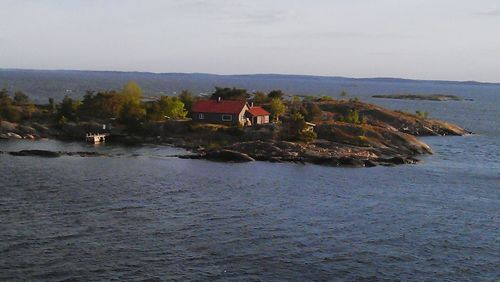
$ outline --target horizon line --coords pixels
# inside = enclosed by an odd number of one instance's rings
[[[66,71],[71,72],[87,72],[120,73],[136,73],[143,74],[166,75],[176,74],[187,75],[202,75],[225,76],[261,76],[265,75],[270,76],[293,76],[300,77],[333,78],[345,79],[362,80],[381,80],[388,79],[404,81],[423,82],[459,83],[462,84],[500,84],[500,82],[469,80],[459,80],[437,79],[424,79],[412,78],[398,77],[384,76],[362,77],[335,75],[322,75],[306,74],[284,73],[240,73],[226,74],[203,72],[157,72],[149,71],[115,70],[103,70],[81,69],[61,69],[57,68],[53,69],[23,68],[0,68],[0,71],[33,71],[62,72]]]

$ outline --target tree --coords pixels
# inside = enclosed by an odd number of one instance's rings
[[[78,114],[81,116],[103,118],[115,118],[119,117],[127,98],[123,95],[117,92],[113,91],[103,92],[104,93],[99,92],[95,96],[93,91],[87,91],[78,112]]]
[[[12,97],[8,95],[8,91],[6,89],[2,89],[1,91],[0,89],[0,119],[4,119],[12,122],[16,122],[20,120],[21,116],[21,114],[18,108],[13,105],[13,101]]]
[[[257,104],[262,104],[266,103],[269,99],[268,99],[267,95],[262,92],[256,92],[254,95],[253,102]]]
[[[140,103],[142,96],[143,93],[141,88],[136,82],[132,81],[129,81],[124,87],[122,91],[123,96],[124,95],[126,103],[127,102]]]
[[[190,112],[195,101],[195,99],[190,91],[186,90],[183,90],[179,95],[179,97],[180,101],[184,104],[184,108],[189,112]]]
[[[66,95],[61,102],[58,107],[58,118],[59,120],[62,116],[69,120],[76,120],[77,115],[76,114],[81,103],[79,100],[75,100],[70,97]]]
[[[184,107],[184,103],[177,97],[162,96],[159,101],[155,102],[148,110],[148,120],[161,121],[167,118],[178,119],[182,119],[186,117],[187,113]]]
[[[269,109],[275,120],[276,121],[278,121],[280,116],[285,113],[286,109],[286,107],[282,101],[280,99],[276,98],[274,99],[272,99],[269,106]]]
[[[343,98],[345,98],[349,95],[348,94],[345,90],[343,90],[340,95],[342,99]]]
[[[304,115],[305,120],[308,121],[313,121],[321,117],[322,113],[322,112],[319,106],[315,103],[305,103],[305,106],[304,106],[307,111],[307,114]]]
[[[24,92],[20,91],[16,91],[14,95],[14,100],[15,104],[20,106],[23,105],[31,103],[30,99],[29,98]]]
[[[286,123],[287,135],[287,139],[294,141],[298,140],[308,142],[313,140],[318,136],[312,131],[307,129],[307,125],[304,117],[301,113],[296,111],[297,112],[292,113],[290,117]]]
[[[49,99],[48,97],[49,105],[49,111],[52,115],[53,114],[57,111],[57,109],[54,99],[50,97]]]
[[[132,126],[137,126],[144,118],[146,114],[146,113],[145,109],[139,104],[130,101],[125,103],[121,111],[120,115],[120,119],[124,124]]]
[[[271,99],[282,99],[284,95],[284,93],[280,90],[273,90],[268,93],[268,98]]]
[[[295,95],[292,97],[292,104],[301,104],[302,102],[301,98],[299,96]]]
[[[245,100],[247,99],[251,96],[248,94],[246,89],[230,88],[225,88],[215,87],[215,92],[212,94],[211,99],[216,100],[220,98],[224,100]]]

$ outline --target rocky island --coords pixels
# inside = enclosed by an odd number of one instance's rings
[[[376,98],[394,99],[413,100],[417,100],[438,101],[460,101],[464,100],[461,97],[453,95],[437,94],[426,95],[424,94],[418,95],[420,94],[395,94],[393,95],[374,95],[371,97]]]
[[[134,85],[125,88],[122,92],[88,93],[81,102],[68,97],[57,105],[52,101],[47,105],[33,105],[29,118],[7,121],[5,106],[2,112],[4,117],[0,123],[0,139],[33,139],[48,138],[83,141],[86,133],[106,131],[109,135],[106,141],[137,145],[145,143],[166,144],[187,149],[191,154],[176,156],[182,158],[232,162],[261,161],[311,163],[332,166],[366,166],[408,164],[416,163],[420,154],[432,154],[432,149],[416,137],[427,136],[465,135],[471,133],[457,125],[408,113],[390,110],[353,99],[334,100],[328,97],[295,97],[285,100],[282,92],[276,91],[268,94],[256,93],[252,97],[242,89],[218,88],[211,98],[242,99],[260,105],[271,113],[271,121],[249,126],[200,122],[188,117],[193,103],[200,99],[185,92],[178,97],[160,97],[144,103],[140,95],[126,93],[140,90]],[[56,157],[63,155],[90,156],[102,156],[92,152],[45,152],[38,150],[26,150],[18,152],[7,152],[16,156],[33,156]],[[19,102],[13,108],[23,112],[26,105]]]

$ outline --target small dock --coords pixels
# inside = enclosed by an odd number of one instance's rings
[[[94,144],[102,143],[105,142],[105,138],[108,134],[91,133],[87,133],[86,136],[86,142]]]

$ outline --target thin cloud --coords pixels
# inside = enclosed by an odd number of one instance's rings
[[[391,33],[380,33],[358,32],[354,31],[350,32],[338,31],[320,31],[316,32],[301,32],[291,33],[286,36],[289,37],[297,38],[324,39],[363,39],[367,38],[372,39],[399,39],[410,38],[411,36],[405,34]]]
[[[487,11],[479,13],[480,15],[487,16],[500,16],[500,8],[495,8],[497,9],[494,9]]]
[[[188,0],[177,5],[179,11],[191,14],[194,13],[211,18],[215,21],[232,24],[271,24],[283,21],[284,20],[293,15],[293,12],[285,9],[263,9],[251,2],[230,0],[221,0],[217,1],[211,0]]]

